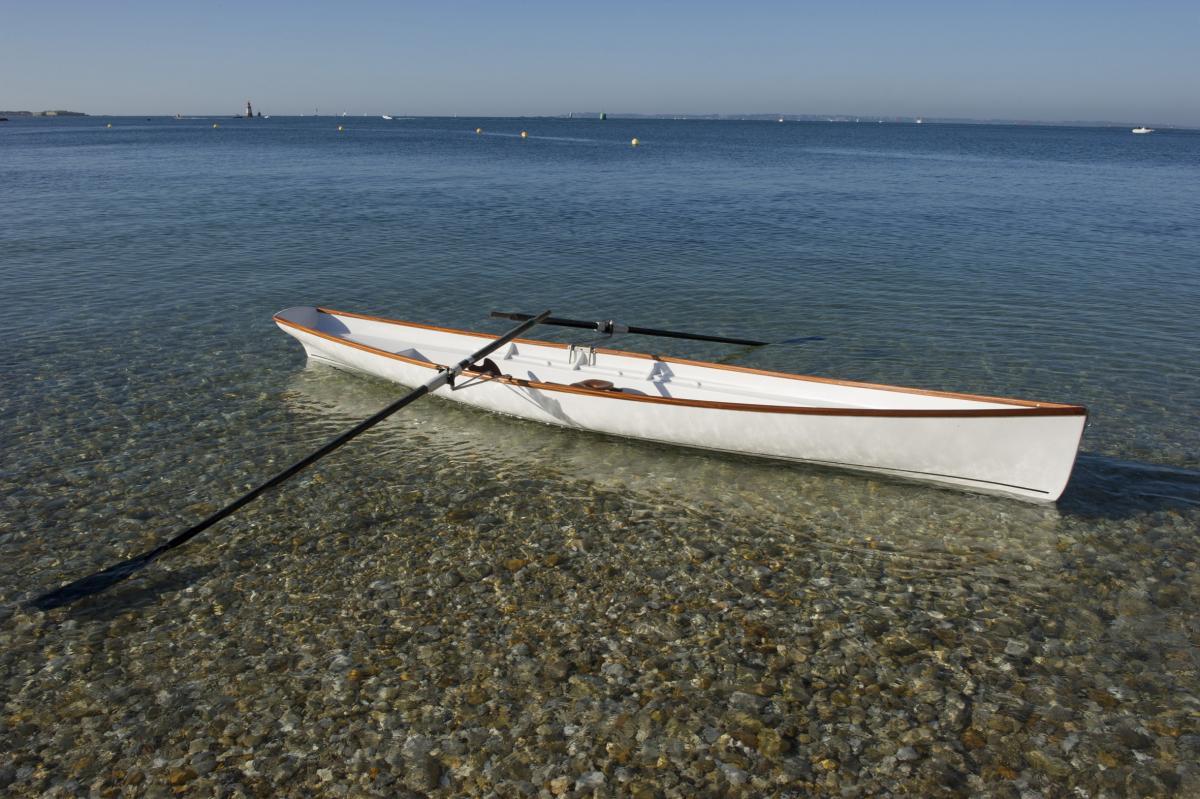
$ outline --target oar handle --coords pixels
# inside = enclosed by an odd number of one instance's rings
[[[765,346],[768,342],[754,340],[665,330],[643,327],[622,325],[611,320],[603,321],[591,321],[554,317],[544,318],[542,324],[598,331],[604,334],[625,333],[699,341],[703,341],[732,344],[743,346]],[[519,321],[531,319],[533,315],[521,313],[492,311],[491,316]]]

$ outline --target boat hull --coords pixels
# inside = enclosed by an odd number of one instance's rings
[[[892,408],[797,407],[662,399],[641,394],[616,394],[539,382],[533,370],[525,369],[533,379],[518,377],[522,369],[499,358],[505,378],[468,374],[434,392],[437,396],[486,410],[552,425],[674,445],[878,473],[1035,501],[1057,500],[1067,484],[1086,418],[1081,407],[1028,404],[1014,409],[990,402],[983,409],[902,407],[917,402],[951,404],[941,397],[963,397],[911,390],[916,401],[894,387],[874,387],[870,390],[897,392]],[[337,315],[337,325],[321,324],[317,309],[288,309],[275,317],[282,330],[300,341],[310,359],[408,386],[420,385],[431,377],[436,366],[399,354],[410,350],[382,347],[388,323],[403,329],[398,345],[430,338],[440,348],[455,344],[466,352],[476,348],[482,335]],[[575,353],[551,342],[521,342],[522,362],[571,358]],[[691,364],[631,355],[655,363]],[[353,338],[355,329],[372,344]]]

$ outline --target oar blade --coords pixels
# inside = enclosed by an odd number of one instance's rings
[[[60,607],[101,592],[122,581],[143,568],[153,560],[150,552],[116,564],[101,571],[74,581],[54,590],[41,595],[30,601],[31,606],[44,611]]]

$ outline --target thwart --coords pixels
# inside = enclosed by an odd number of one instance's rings
[[[1087,417],[1083,406],[859,383],[553,342],[516,339],[433,394],[487,410],[559,426],[675,445],[859,470],[1037,501],[1056,501],[1068,482]],[[273,317],[281,329],[301,342],[310,359],[413,387],[477,349],[490,335],[308,306],[285,309]]]

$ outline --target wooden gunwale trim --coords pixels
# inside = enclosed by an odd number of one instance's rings
[[[504,375],[497,377],[465,369],[463,374],[479,379],[496,380],[504,384],[533,389],[637,402],[647,402],[672,406],[748,412],[833,416],[917,418],[985,418],[989,417],[1086,416],[1087,412],[1084,406],[1008,401],[1018,407],[983,409],[887,409],[808,407],[725,402],[629,394],[562,384],[527,380]],[[329,341],[393,360],[430,369],[437,369],[438,365],[349,340],[284,319],[277,315],[272,318],[277,323]],[[432,326],[405,323],[376,317],[317,309],[322,312],[483,338],[489,335]],[[992,401],[985,397],[913,390],[915,393]],[[870,384],[820,379],[824,382],[863,387],[876,387]],[[652,356],[617,351],[599,350],[610,354],[631,355],[647,358]],[[709,366],[705,362],[663,359],[672,362]],[[798,377],[782,373],[748,370],[773,376]],[[516,339],[536,345],[557,343]],[[904,391],[896,387],[884,387],[893,390]]]
[[[885,409],[810,407],[739,403],[652,396],[593,389],[565,384],[538,382],[503,376],[496,378],[504,383],[541,390],[562,392],[639,402],[645,402],[675,406],[732,411],[806,415],[867,417],[925,418],[955,418],[1061,416],[1082,415],[1087,412],[1082,408],[1078,415],[1072,410],[1041,407],[1020,407],[993,409]]]
[[[1021,407],[1076,409],[1076,414],[1086,414],[1086,408],[1078,405],[926,389],[803,375],[736,365],[723,364],[604,348],[596,348],[598,353],[751,374],[835,385],[945,398],[1006,404]],[[480,338],[491,338],[489,334],[408,322],[369,315],[317,307],[317,312],[362,319],[400,326],[406,326]],[[562,349],[570,346],[562,343],[531,339],[515,339],[519,342]]]

